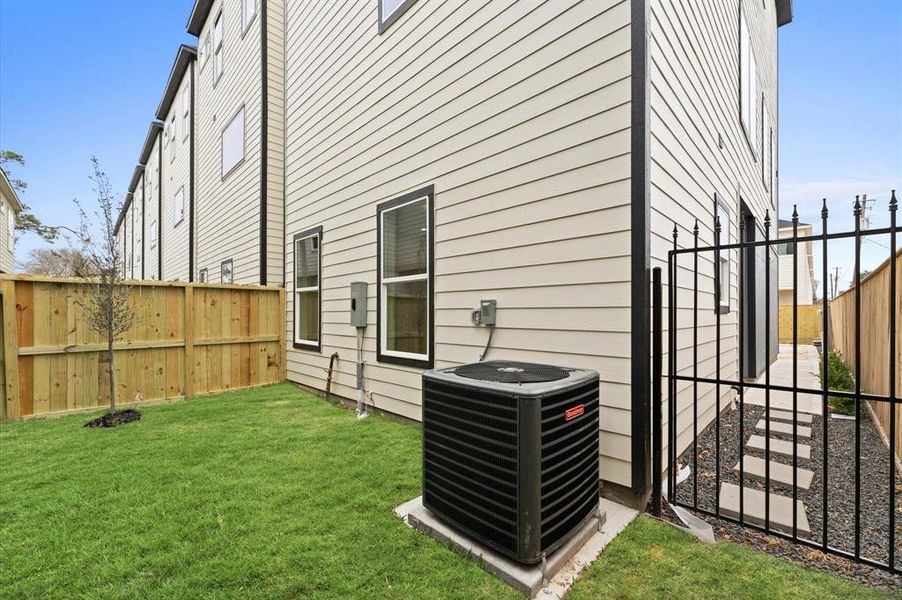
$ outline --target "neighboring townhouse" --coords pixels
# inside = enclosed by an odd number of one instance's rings
[[[193,114],[195,109],[196,49],[183,44],[179,49],[161,100],[156,112],[156,118],[163,124],[160,162],[161,168],[160,194],[162,201],[159,214],[160,237],[163,241],[162,250],[162,280],[193,281],[193,274],[195,230],[194,209],[196,196],[195,121]]]
[[[197,95],[196,142],[196,279],[204,281],[282,285],[284,268],[283,241],[283,142],[284,79],[283,40],[284,0],[196,0],[187,25],[188,32],[198,37],[199,54],[196,66]]]
[[[779,244],[775,248],[779,263],[779,304],[792,306],[794,294],[793,289],[797,290],[797,301],[799,305],[810,305],[815,303],[815,286],[812,242],[808,240],[794,244],[789,242]],[[778,239],[791,239],[794,233],[792,220],[779,219]],[[798,237],[814,236],[813,228],[810,224],[799,222],[797,229]],[[797,281],[793,279],[796,252],[798,254],[797,271]]]
[[[0,167],[0,233],[0,273],[13,273],[15,268],[14,250],[15,244],[15,232],[16,214],[22,210],[23,206],[11,184],[5,172]]]
[[[673,0],[590,0],[579,2],[442,2],[431,0],[356,0],[318,5],[287,0],[285,27],[286,204],[285,241],[289,334],[288,379],[325,390],[331,355],[336,352],[331,394],[356,399],[356,333],[349,321],[350,282],[367,282],[369,316],[363,342],[366,393],[376,408],[420,420],[422,370],[477,361],[490,334],[470,321],[482,299],[497,299],[497,322],[488,357],[597,369],[601,376],[601,472],[608,492],[639,499],[650,490],[650,276],[653,265],[665,267],[675,222],[685,248],[698,218],[700,245],[713,244],[715,214],[721,217],[723,242],[737,242],[742,218],[749,240],[762,237],[765,214],[777,214],[777,28],[791,20],[790,0],[726,0],[708,3]],[[738,328],[745,327],[747,377],[760,373],[768,356],[762,338],[769,324],[758,318],[739,325],[736,311],[739,295],[763,299],[763,254],[747,256],[743,290],[737,288],[739,252],[723,252],[719,265],[703,257],[698,376],[713,375],[715,317],[720,312],[722,377],[738,377]],[[699,428],[714,419],[714,389],[700,389]],[[692,419],[682,413],[677,449],[690,444]],[[691,279],[678,284],[681,306],[690,301]],[[681,386],[680,411],[692,411],[686,390]],[[691,355],[680,353],[680,369],[690,369]],[[689,331],[680,335],[680,349],[692,339]],[[724,388],[723,407],[734,392]]]
[[[141,184],[144,196],[144,227],[143,278],[148,279],[163,279],[161,254],[162,246],[162,206],[161,165],[163,161],[162,150],[162,138],[163,124],[158,121],[151,121],[139,159],[139,164],[144,165],[144,173]]]

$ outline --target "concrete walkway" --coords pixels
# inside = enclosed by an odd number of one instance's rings
[[[793,393],[770,390],[770,420],[760,419],[754,428],[758,433],[750,436],[746,442],[746,449],[762,452],[767,444],[770,450],[769,463],[763,458],[746,455],[743,461],[744,476],[748,479],[764,480],[767,471],[772,481],[792,487],[794,478],[797,489],[804,490],[810,487],[814,472],[804,468],[810,457],[810,446],[802,442],[811,436],[812,414],[821,414],[822,398],[820,394],[796,394],[798,413],[793,417]],[[741,487],[727,483],[721,484],[718,503],[725,514],[735,517],[739,516],[740,495],[742,496],[744,518],[752,523],[764,524],[766,497],[769,505],[769,523],[772,528],[791,533],[793,528],[793,498],[746,487],[744,480]],[[820,389],[819,366],[819,352],[811,345],[798,347],[797,360],[797,383],[799,387]],[[794,354],[792,345],[781,344],[777,359],[770,367],[770,384],[792,386]],[[798,500],[795,505],[797,531],[802,534],[810,534],[806,505]],[[751,405],[766,406],[767,399],[763,389],[746,389],[744,401]],[[793,430],[797,433],[795,450],[800,466],[793,470]],[[768,428],[770,435],[769,445],[765,437]],[[763,374],[757,382],[766,383]],[[738,473],[739,463],[733,469]]]
[[[819,366],[819,353],[813,345],[798,345],[798,388],[820,389]],[[780,344],[778,356],[770,369],[770,383],[774,385],[793,386],[793,353],[791,344]],[[818,394],[799,394],[797,396],[798,412],[821,415],[822,409],[822,396]],[[793,394],[790,392],[770,390],[770,409],[791,410],[793,406]],[[766,402],[765,389],[746,389],[744,401],[750,405],[765,406]],[[765,374],[761,374],[756,383],[765,384]]]

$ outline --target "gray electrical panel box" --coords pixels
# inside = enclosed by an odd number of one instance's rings
[[[480,301],[480,308],[472,312],[472,320],[474,325],[496,326],[496,313],[497,303],[495,299],[485,300],[486,299]]]
[[[350,283],[350,324],[358,328],[365,328],[367,325],[367,292],[368,286],[367,282],[362,282],[358,281]]]

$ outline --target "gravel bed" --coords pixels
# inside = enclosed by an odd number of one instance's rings
[[[888,449],[883,442],[867,410],[863,406],[860,429],[861,460],[860,513],[860,555],[886,564],[888,557],[889,477],[890,461]],[[828,454],[827,537],[829,546],[853,553],[855,541],[855,421],[827,418]],[[874,586],[902,589],[902,577],[831,554],[827,554],[721,519],[707,519],[716,522],[721,535],[788,558]],[[681,504],[692,506],[697,479],[699,507],[713,511],[717,501],[716,423],[712,423],[698,438],[698,470],[694,472],[695,450],[691,445],[679,459],[680,465],[693,467],[693,474],[677,487],[677,498]],[[809,538],[820,544],[823,534],[823,467],[824,447],[823,418],[814,415],[811,440],[798,439],[811,447],[811,460],[799,459],[798,466],[815,472],[810,490],[799,490],[798,499],[805,504],[811,532]],[[739,410],[727,407],[720,417],[720,482],[740,485],[738,474],[732,470],[739,460]],[[902,569],[902,474],[897,473],[895,495],[896,523],[895,539],[897,568]],[[742,409],[744,425],[741,437],[743,444],[756,432],[755,425],[765,412],[763,407],[747,405]],[[792,497],[792,487],[771,481],[771,493]],[[746,486],[764,490],[764,482],[746,478]],[[792,465],[792,458],[772,454],[771,460]],[[764,458],[764,452],[744,448],[746,454]]]

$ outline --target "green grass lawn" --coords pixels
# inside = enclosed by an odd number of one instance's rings
[[[521,596],[459,555],[403,525],[391,509],[420,493],[420,430],[380,416],[357,422],[355,415],[285,384],[142,409],[143,420],[110,430],[85,429],[86,415],[0,425],[0,594],[2,598],[88,597],[93,598],[256,598],[261,597],[516,598]],[[709,549],[666,525],[640,519],[614,543],[574,590],[573,598],[648,597],[862,597],[877,596],[869,591],[727,543]]]

